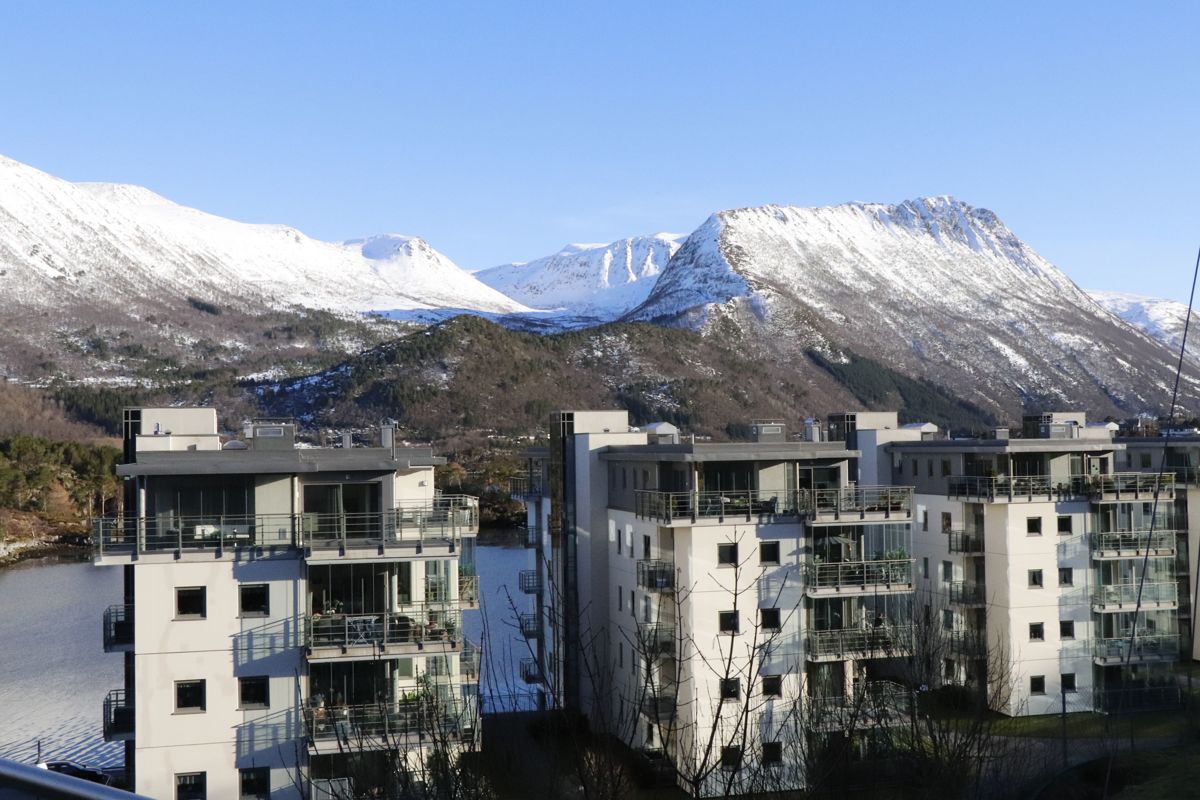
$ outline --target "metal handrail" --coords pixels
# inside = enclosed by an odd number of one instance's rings
[[[1132,638],[1132,650],[1130,650],[1131,636],[1115,637],[1099,637],[1093,640],[1093,654],[1095,658],[1124,660],[1127,656],[1135,660],[1151,658],[1176,659],[1180,654],[1180,637],[1178,633],[1166,634],[1147,634],[1139,633]]]
[[[880,560],[808,563],[805,568],[806,586],[810,589],[830,589],[863,588],[870,586],[906,585],[913,583],[913,560],[909,558]]]
[[[902,655],[912,652],[914,628],[911,624],[897,625],[886,623],[880,626],[819,631],[810,631],[807,637],[806,647],[809,655],[815,657],[864,655],[878,653],[889,655]]]
[[[135,710],[132,697],[127,696],[125,689],[116,689],[108,692],[103,702],[103,734],[105,739],[112,741],[111,737],[133,735],[135,727]]]
[[[1178,586],[1176,582],[1148,582],[1144,584],[1135,582],[1129,583],[1100,585],[1095,587],[1092,602],[1095,607],[1117,606],[1122,607],[1136,604],[1139,600],[1143,604],[1176,604],[1178,600]]]
[[[890,721],[898,723],[909,717],[915,697],[913,690],[892,681],[868,681],[858,694],[852,697],[845,695],[807,698],[808,712],[813,721],[820,726],[846,727],[857,722],[877,724]]]
[[[436,611],[426,607],[417,611],[351,614],[310,615],[307,619],[307,645],[311,648],[340,648],[366,646],[417,645],[457,642],[462,630],[461,612],[452,606],[439,604]]]
[[[674,692],[669,693],[661,690],[651,690],[642,698],[641,711],[647,716],[658,721],[668,720],[674,716],[677,705],[677,696]]]
[[[396,508],[370,513],[323,513],[181,516],[169,513],[150,517],[119,516],[91,520],[93,544],[97,555],[170,551],[213,550],[253,547],[328,547],[456,541],[462,536],[478,533],[478,498],[464,495],[440,495],[430,502],[400,502]]]
[[[1094,532],[1090,535],[1090,542],[1093,553],[1104,551],[1118,551],[1129,552],[1135,555],[1141,555],[1148,551],[1175,551],[1177,530],[1162,530]]]
[[[520,672],[523,682],[530,684],[544,683],[544,677],[540,666],[536,659],[532,658],[526,658],[521,660],[520,667]]]
[[[987,654],[988,646],[985,631],[981,630],[956,630],[947,633],[946,638],[948,649],[952,652],[968,657],[982,658]]]
[[[530,569],[528,570],[521,570],[518,575],[518,585],[521,592],[527,594],[537,594],[542,592],[542,584],[540,575],[537,569]]]
[[[540,619],[538,613],[522,613],[518,615],[518,623],[523,636],[526,638],[539,638],[542,634]]]
[[[1115,499],[1139,499],[1144,496],[1152,497],[1160,492],[1174,493],[1175,475],[1169,472],[1160,476],[1156,473],[1129,472],[1090,476],[1084,475],[1072,476],[1072,481],[1078,484],[1078,493],[1086,493],[1094,499],[1107,499],[1107,495],[1113,495]]]
[[[675,626],[658,623],[643,623],[638,625],[638,646],[647,657],[654,657],[660,655],[673,655],[675,651]]]
[[[330,706],[310,701],[302,707],[307,736],[314,742],[333,740],[358,745],[365,739],[403,737],[427,735],[437,732],[453,735],[461,729],[473,727],[464,717],[469,711],[467,704],[452,698],[429,697],[394,701],[384,701],[377,704]]]
[[[835,520],[847,515],[856,515],[860,518],[865,518],[867,514],[881,514],[885,518],[911,518],[913,487],[881,486],[853,486],[830,489],[818,489],[812,492],[811,512],[817,520],[831,515]]]
[[[637,562],[637,586],[657,592],[674,589],[675,568],[672,562],[663,560],[644,559]]]
[[[984,553],[984,538],[981,533],[960,531],[950,531],[948,544],[950,553],[971,554]]]
[[[694,522],[701,519],[743,518],[749,521],[756,517],[766,520],[779,516],[795,516],[806,507],[803,502],[803,493],[795,491],[761,489],[756,490],[707,491],[703,492],[671,492],[640,490],[634,492],[635,514],[638,518],[658,521],[666,525],[680,520]]]
[[[477,606],[479,601],[479,576],[475,575],[459,574],[459,585],[458,598],[461,603],[473,606]]]
[[[1049,476],[1042,475],[1024,476],[977,476],[959,475],[948,477],[948,495],[952,498],[959,499],[978,498],[993,502],[997,499],[1028,499],[1044,497],[1048,498],[1075,492],[1069,484],[1054,483]]]
[[[955,581],[950,583],[949,599],[951,603],[960,604],[981,604],[986,602],[986,587],[984,583],[973,581]]]
[[[460,674],[463,679],[477,682],[479,680],[482,660],[482,650],[481,646],[469,640],[464,640],[462,649],[459,658]]]
[[[131,646],[134,642],[134,606],[130,604],[119,604],[106,607],[103,616],[103,647],[106,652],[111,651],[114,647]]]

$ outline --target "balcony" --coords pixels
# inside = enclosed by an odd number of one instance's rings
[[[874,486],[858,486],[835,489],[818,489],[812,492],[809,508],[812,522],[899,521],[907,521],[912,519],[912,487]]]
[[[1126,502],[1142,500],[1151,500],[1158,496],[1164,499],[1174,499],[1175,474],[1167,473],[1161,476],[1151,473],[1127,472],[1092,476],[1076,476],[1072,480],[1078,483],[1078,491],[1086,494],[1094,502]]]
[[[900,593],[913,591],[913,563],[911,558],[881,560],[810,563],[805,565],[806,591],[811,597],[826,597],[851,594],[878,593]]]
[[[531,658],[521,659],[520,672],[523,681],[527,684],[539,684],[544,683],[544,676],[541,668],[536,659]]]
[[[542,635],[542,629],[540,617],[538,613],[522,613],[518,615],[518,622],[522,635],[527,639],[539,639]]]
[[[673,563],[665,560],[638,560],[637,565],[637,587],[652,591],[669,591],[674,589],[674,583],[675,571]]]
[[[1120,714],[1138,711],[1145,711],[1169,709],[1178,709],[1182,704],[1182,694],[1179,685],[1161,685],[1134,686],[1126,688],[1097,688],[1094,692],[1093,709],[1099,712]]]
[[[529,570],[520,570],[518,577],[518,582],[519,590],[525,594],[540,594],[542,591],[542,583],[540,575],[537,569],[531,569]]]
[[[981,606],[986,604],[986,585],[972,581],[955,581],[950,583],[948,595],[950,603],[958,605],[973,606]]]
[[[511,497],[525,501],[535,500],[545,496],[545,487],[541,474],[530,473],[525,475],[512,477],[508,480],[509,493]]]
[[[459,669],[460,677],[463,682],[478,683],[480,678],[481,662],[481,650],[480,646],[468,640],[464,640],[459,659]]]
[[[972,659],[978,659],[987,657],[988,648],[985,630],[967,630],[947,631],[946,638],[947,649],[953,654],[963,658]]]
[[[800,493],[771,490],[751,490],[716,492],[664,492],[635,490],[635,514],[640,519],[650,520],[662,525],[692,525],[702,522],[724,523],[741,521],[762,524],[797,521],[802,499]]]
[[[535,549],[541,547],[541,533],[539,528],[535,526],[531,527],[527,526],[524,533],[523,543],[526,548]]]
[[[638,624],[638,648],[649,658],[664,656],[674,657],[676,648],[675,627],[671,625],[659,624]]]
[[[460,603],[466,607],[477,608],[479,601],[479,577],[475,575],[459,573],[459,583],[458,598]]]
[[[124,689],[109,691],[104,700],[103,709],[103,736],[106,741],[127,741],[134,739],[135,721],[135,711],[132,697],[127,695]]]
[[[1093,588],[1092,609],[1099,612],[1112,612],[1131,611],[1139,604],[1139,592],[1142,611],[1148,608],[1163,609],[1177,608],[1178,602],[1178,589],[1176,581],[1166,582],[1128,583],[1103,585]]]
[[[811,661],[837,661],[864,658],[882,658],[904,656],[912,653],[914,628],[910,625],[896,625],[887,623],[874,627],[813,631],[808,634],[806,642],[806,658]]]
[[[1178,660],[1180,655],[1180,636],[1176,634],[1138,634],[1131,640],[1130,636],[1111,638],[1097,638],[1093,640],[1093,656],[1096,664],[1107,666],[1127,663],[1172,662]]]
[[[950,499],[991,503],[995,502],[1044,501],[1067,499],[1075,495],[1077,488],[1068,483],[1053,482],[1049,476],[1036,475],[1032,476],[951,476],[948,481],[948,495]]]
[[[910,719],[914,700],[914,692],[900,684],[889,681],[869,681],[857,696],[843,696],[808,698],[808,716],[815,730],[824,732],[841,731],[900,725]]]
[[[1100,560],[1144,557],[1147,553],[1151,556],[1171,556],[1175,555],[1177,530],[1156,530],[1154,531],[1117,531],[1091,534],[1090,539],[1092,559]]]
[[[414,606],[415,610],[368,614],[342,614],[312,615],[307,618],[307,644],[311,658],[330,658],[346,654],[361,655],[364,647],[372,653],[414,653],[429,647],[456,647],[461,633],[461,613],[451,606],[439,605],[433,609]]]
[[[183,517],[168,513],[152,517],[118,517],[93,519],[92,538],[96,556],[144,553],[222,552],[229,549],[310,547],[319,550],[331,548],[364,547],[420,546],[424,544],[455,544],[463,536],[478,533],[478,500],[472,496],[442,495],[429,503],[413,504],[375,513],[337,514],[220,515]]]
[[[112,605],[106,609],[103,615],[103,647],[105,652],[132,652],[134,643],[134,605]]]
[[[326,706],[323,701],[306,703],[303,708],[305,730],[311,746],[318,751],[339,752],[339,749],[366,750],[393,749],[403,742],[442,741],[469,737],[474,728],[473,714],[467,704],[460,700],[431,696],[381,702],[369,705]]]
[[[659,689],[648,691],[641,703],[641,711],[648,717],[659,722],[670,721],[675,715],[677,703],[677,696],[672,692]]]
[[[965,555],[984,555],[984,542],[982,533],[958,531],[950,531],[948,539],[949,552]]]

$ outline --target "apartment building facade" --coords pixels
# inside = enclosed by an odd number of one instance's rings
[[[578,711],[646,756],[671,780],[707,794],[756,789],[780,790],[804,786],[804,751],[814,736],[842,735],[864,716],[901,718],[911,702],[911,690],[898,679],[913,636],[912,491],[904,486],[865,486],[850,480],[850,467],[859,454],[839,442],[795,442],[780,422],[755,422],[750,442],[712,444],[687,441],[669,424],[631,429],[626,412],[563,411],[553,415],[549,449],[533,455],[527,494],[531,545],[537,549],[537,567],[527,578],[536,609],[523,617],[522,628],[534,643],[526,678],[541,684],[548,704]]]
[[[104,731],[108,740],[124,741],[126,771],[136,792],[160,798],[346,798],[388,789],[401,773],[420,781],[424,760],[435,748],[453,753],[477,744],[479,649],[463,637],[462,616],[479,603],[474,559],[478,517],[475,498],[436,494],[433,467],[444,462],[427,448],[398,447],[387,427],[370,446],[356,446],[298,447],[291,421],[268,421],[247,426],[241,438],[221,437],[214,409],[146,408],[125,411],[124,458],[118,472],[125,482],[125,516],[95,521],[95,564],[123,568],[124,602],[104,611],[104,649],[124,654],[124,685],[105,698]]]
[[[894,414],[858,421],[854,444],[873,455],[860,463],[861,479],[915,486],[914,550],[917,560],[918,613],[943,630],[942,680],[988,687],[990,695],[1007,715],[1028,715],[1087,710],[1118,712],[1178,703],[1179,691],[1173,672],[1186,631],[1186,573],[1176,560],[1187,548],[1186,509],[1179,504],[1174,474],[1131,468],[1125,442],[1114,440],[1115,424],[1089,425],[1083,413],[1054,413],[1026,417],[1020,438],[1009,438],[1006,428],[987,438],[949,439],[928,427],[898,425]]]

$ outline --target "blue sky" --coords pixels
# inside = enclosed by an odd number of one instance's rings
[[[921,195],[949,194],[996,211],[1012,229],[1086,288],[1124,289],[1185,300],[1200,234],[1197,210],[1200,72],[1195,5],[1067,4],[737,3],[93,3],[5,2],[0,48],[0,153],[68,179],[137,182],[189,206],[246,221],[289,223],[318,238],[340,239],[387,231],[421,235],[468,270],[545,255],[572,241],[602,241],[663,230],[687,233],[718,209],[770,203],[820,206],[851,200],[894,202]]]

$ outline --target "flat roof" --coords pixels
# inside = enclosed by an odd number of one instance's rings
[[[394,459],[390,448],[305,448],[283,450],[155,451],[139,453],[136,462],[117,466],[118,476],[161,475],[279,474],[355,471],[391,472],[447,463],[445,457],[433,456],[430,448],[397,448]]]
[[[1017,453],[1057,452],[1070,452],[1089,453],[1124,450],[1126,446],[1110,440],[1064,439],[939,439],[908,442],[893,442],[887,445],[889,451],[915,450],[941,452],[970,452]]]
[[[843,442],[744,442],[722,443],[689,443],[675,444],[615,445],[600,450],[600,458],[604,460],[646,460],[674,462],[788,460],[842,459],[860,457],[860,451],[847,449]]]

